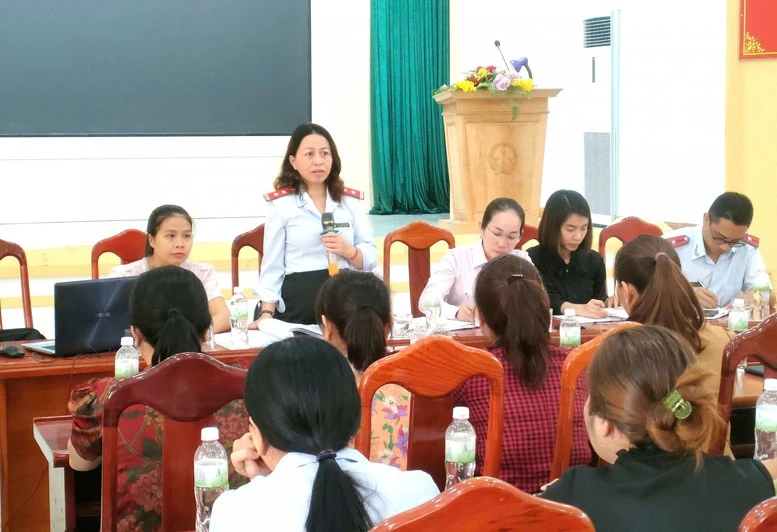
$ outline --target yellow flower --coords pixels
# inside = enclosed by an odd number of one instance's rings
[[[533,81],[530,77],[525,79],[517,79],[513,80],[512,85],[523,90],[527,92],[531,92],[533,88]]]
[[[459,81],[455,83],[455,86],[464,92],[470,92],[475,90],[475,88],[474,83],[468,80],[463,80],[465,81]]]
[[[479,68],[476,74],[478,78],[478,80],[482,80],[488,77],[489,73],[488,69],[484,67],[480,67],[482,68]]]

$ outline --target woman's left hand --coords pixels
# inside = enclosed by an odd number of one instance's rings
[[[354,253],[355,246],[345,241],[339,233],[333,232],[329,232],[321,235],[321,241],[326,251],[329,252],[334,253],[342,257],[351,257]]]

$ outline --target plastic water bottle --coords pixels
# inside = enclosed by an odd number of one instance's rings
[[[469,421],[469,409],[465,407],[453,407],[453,421],[446,430],[445,441],[445,456],[446,490],[461,481],[474,477],[476,461],[476,434],[473,426]]]
[[[231,339],[233,346],[243,346],[248,344],[248,306],[247,301],[243,295],[242,288],[236,286],[233,290],[233,296],[229,302],[231,333]]]
[[[744,303],[744,299],[734,299],[731,309],[728,316],[728,326],[729,330],[737,332],[746,331],[749,327],[749,312]]]
[[[428,289],[424,299],[424,305],[426,309],[425,313],[427,317],[427,322],[428,328],[432,330],[435,328],[441,317],[442,303],[442,296],[439,290],[433,286]]]
[[[218,441],[219,433],[217,427],[206,427],[201,430],[201,437],[202,443],[197,449],[194,456],[194,485],[196,508],[196,532],[208,532],[212,508],[215,501],[220,495],[228,490],[228,457],[225,449]]]
[[[764,391],[757,401],[756,406],[755,437],[755,459],[762,460],[777,458],[777,379],[768,378],[764,380]]]
[[[755,279],[754,286],[754,298],[755,302],[754,307],[754,319],[759,320],[766,319],[770,314],[770,303],[769,303],[771,292],[770,279],[765,267],[762,264]]]
[[[564,312],[564,317],[559,325],[560,345],[566,347],[573,347],[581,345],[581,328],[576,316],[576,310],[568,308]]]
[[[134,347],[134,342],[132,336],[126,336],[121,338],[121,346],[115,356],[115,377],[118,379],[129,377],[139,372],[139,360],[140,356],[138,351]]]

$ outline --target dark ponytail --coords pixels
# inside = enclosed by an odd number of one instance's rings
[[[200,280],[191,271],[175,266],[166,266],[150,270],[139,276],[130,300],[130,323],[141,332],[147,343],[154,347],[152,366],[177,353],[201,350],[201,342],[209,328],[211,320],[206,293]]]
[[[549,322],[549,299],[538,274],[532,264],[521,258],[508,254],[494,259],[484,266],[477,278],[475,289],[475,302],[481,319],[496,337],[496,345],[503,347],[516,377],[530,387],[540,386],[548,371],[547,351]]]
[[[336,453],[347,446],[348,442],[358,431],[360,419],[360,400],[351,368],[339,351],[328,343],[309,337],[295,337],[271,344],[253,362],[247,376],[245,391],[245,404],[249,415],[265,440],[273,447],[281,451],[305,453],[318,457],[318,469],[314,479],[306,525],[307,532],[353,531],[368,531],[372,524],[364,502],[364,493],[355,479],[341,469]]]
[[[317,324],[322,325],[321,316],[326,317],[328,322],[334,326],[347,347],[347,357],[354,369],[361,373],[373,362],[386,354],[386,341],[387,331],[391,325],[391,304],[388,289],[384,283],[372,273],[350,270],[346,270],[326,281],[320,290],[316,301],[315,310]]]
[[[629,314],[629,319],[636,322],[663,326],[678,333],[689,342],[697,353],[704,349],[698,332],[704,324],[703,311],[690,284],[682,272],[679,258],[673,247],[663,238],[652,235],[642,235],[623,245],[616,255],[614,266],[614,275],[616,286],[622,281],[633,285],[640,295]]]

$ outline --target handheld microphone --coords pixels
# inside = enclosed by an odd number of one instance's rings
[[[325,231],[336,231],[336,226],[333,214],[329,212],[324,212],[321,216],[322,229]],[[333,276],[339,273],[338,255],[332,252],[327,252],[328,267],[329,275]]]
[[[507,69],[508,71],[510,68],[501,50],[501,44],[499,40],[494,40],[494,44],[497,48],[504,62]]]

